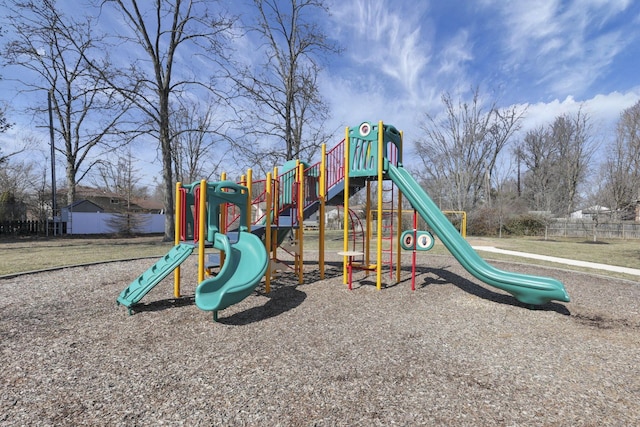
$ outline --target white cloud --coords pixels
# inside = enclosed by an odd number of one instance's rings
[[[614,30],[607,30],[606,25],[610,20],[626,10],[631,3],[626,0],[612,2],[599,0],[579,1],[568,4],[559,0],[548,0],[537,2],[534,8],[528,0],[507,2],[484,2],[496,9],[498,14],[497,25],[503,25],[506,35],[503,44],[506,56],[502,61],[507,72],[516,73],[521,72],[528,73],[543,87],[555,94],[566,95],[586,93],[587,89],[608,70],[613,60],[636,36],[629,37],[627,28],[618,27]]]
[[[420,74],[431,60],[431,45],[425,38],[419,17],[423,16],[426,3],[407,3],[405,7],[400,7],[398,2],[375,0],[357,0],[357,1],[337,3],[333,11],[336,27],[344,40],[348,40],[347,53],[356,64],[364,65],[371,70],[377,69],[385,75],[391,78],[407,92],[413,92]]]
[[[571,95],[562,100],[556,99],[549,102],[541,102],[520,106],[528,109],[522,124],[521,134],[541,126],[546,126],[552,123],[556,117],[566,114],[572,115],[577,113],[580,109],[589,116],[596,138],[607,140],[613,137],[616,124],[622,111],[630,107],[640,100],[640,86],[623,93],[617,91],[606,94],[598,94],[589,99],[577,100]]]
[[[467,61],[471,61],[473,58],[472,50],[469,42],[469,33],[465,30],[460,30],[456,36],[452,38],[439,56],[440,58],[440,64],[438,72],[442,74],[449,74],[453,72],[457,74],[462,73]]]

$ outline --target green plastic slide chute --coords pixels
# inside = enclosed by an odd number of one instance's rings
[[[125,306],[129,308],[138,302],[153,288],[191,255],[194,249],[194,245],[182,244],[178,244],[172,248],[169,252],[136,279],[125,289],[120,294],[117,299],[117,303]]]
[[[214,320],[217,320],[217,312],[241,301],[250,295],[260,282],[266,271],[268,262],[268,254],[260,238],[250,232],[239,231],[237,242],[231,244],[226,234],[216,233],[213,240],[214,248],[224,251],[225,255],[224,263],[217,275],[206,279],[197,286],[195,294],[195,303],[198,308],[205,311],[213,311]]]
[[[503,290],[511,294],[522,303],[534,305],[542,305],[554,300],[569,302],[569,297],[562,283],[552,278],[515,273],[504,271],[493,267],[478,255],[427,194],[407,171],[403,168],[388,164],[387,171],[389,178],[395,183],[417,211],[452,254],[468,272],[478,279],[490,285]]]

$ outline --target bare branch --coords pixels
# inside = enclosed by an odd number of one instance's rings
[[[236,88],[246,104],[240,111],[240,130],[247,136],[235,146],[237,157],[248,158],[266,167],[266,162],[272,162],[271,166],[279,161],[310,156],[329,137],[323,130],[323,126],[329,115],[328,109],[319,92],[317,78],[321,70],[320,61],[327,55],[341,51],[314,22],[328,10],[323,1],[313,0],[289,0],[285,2],[270,0],[253,0],[258,14],[258,21],[248,27],[248,35],[256,34],[259,38],[259,52],[264,55],[262,63],[256,66],[252,64],[238,64],[236,69],[228,75],[235,82]],[[248,138],[253,138],[250,144],[246,143]]]

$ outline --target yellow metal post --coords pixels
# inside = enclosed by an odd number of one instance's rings
[[[219,222],[218,227],[219,232],[226,234],[227,232],[226,226],[227,220],[227,210],[228,206],[226,203],[222,203],[220,207],[220,216],[218,219]],[[220,269],[224,264],[225,258],[225,254],[223,250],[219,250],[219,257]],[[222,171],[221,176],[221,182],[227,180],[227,173]]]
[[[452,214],[461,215],[461,219],[460,230],[461,236],[466,239],[466,235],[467,219],[466,211],[442,210],[444,211],[441,211],[445,214]]]
[[[365,253],[365,261],[367,268],[370,268],[371,262],[371,255],[370,250],[372,234],[372,223],[371,200],[371,181],[367,179],[366,184],[366,192],[365,213],[366,217],[365,222],[365,237],[364,235],[365,245],[364,249]],[[371,271],[367,270],[366,275],[368,276]]]
[[[267,217],[267,220],[272,222],[274,224],[278,224],[278,219],[280,212],[280,183],[278,173],[278,167],[274,167],[272,181],[273,179],[273,185],[272,194],[271,217]],[[277,229],[271,229],[272,236],[271,245],[273,246],[269,249],[273,252],[273,259],[276,260],[277,258],[277,235],[273,236],[277,233]]]
[[[325,256],[324,252],[325,248],[324,244],[325,234],[325,220],[326,198],[326,144],[322,144],[320,169],[319,184],[319,197],[320,201],[319,214],[319,264],[320,280],[324,279],[325,267],[324,263],[325,261]]]
[[[252,194],[252,180],[253,182],[252,170],[250,167],[247,171],[246,180],[247,180],[246,185],[248,189],[248,193],[247,198],[248,196],[247,217],[247,231],[251,232],[252,220],[252,205],[253,201]]]
[[[219,229],[221,233],[226,234],[227,230],[226,228],[227,222],[227,210],[228,208],[227,203],[223,203],[220,210],[220,218]],[[221,175],[221,180],[223,181],[227,180],[227,176],[226,172],[222,172]],[[222,262],[222,257],[221,259],[221,264]]]
[[[462,211],[461,231],[462,236],[465,240],[466,238],[467,222],[467,218],[466,211]]]
[[[175,219],[175,223],[174,244],[177,246],[180,242],[180,229],[182,212],[181,187],[181,182],[176,182],[175,206],[176,206],[174,211]],[[174,271],[174,297],[179,299],[180,295],[180,280],[181,270],[179,264]]]
[[[397,207],[398,215],[397,238],[396,243],[397,260],[396,271],[396,283],[399,283],[401,278],[402,249],[401,242],[401,237],[403,230],[402,224],[403,218],[402,204],[402,200],[403,196],[401,191],[398,187],[398,203]],[[400,131],[400,146],[398,147],[397,160],[399,164],[402,162],[403,136],[403,131]]]
[[[265,233],[265,244],[268,254],[268,259],[269,257],[265,279],[265,292],[270,293],[271,267],[272,254],[271,247],[271,222],[270,218],[272,214],[272,199],[273,195],[272,190],[272,176],[270,171],[266,177],[266,204],[265,208],[266,212]]]
[[[198,208],[199,210],[199,221],[198,228],[199,232],[198,251],[198,283],[200,283],[204,280],[205,272],[204,274],[205,244],[206,203],[207,183],[203,178],[200,183],[200,199]]]
[[[344,209],[343,230],[343,251],[346,252],[350,249],[348,248],[349,241],[348,231],[349,223],[349,173],[350,165],[349,161],[350,157],[350,153],[349,128],[347,127],[345,131],[344,156],[344,192],[343,190],[344,198],[343,205]],[[343,258],[343,284],[347,284],[347,263],[348,261],[346,255]]]
[[[377,245],[376,286],[379,291],[381,288],[381,280],[382,274],[381,270],[382,262],[382,215],[383,211],[382,207],[383,201],[383,144],[384,140],[383,127],[383,122],[379,120],[378,127],[378,155],[377,153],[378,161],[378,179],[377,204],[378,202],[377,210],[378,214],[377,221]]]

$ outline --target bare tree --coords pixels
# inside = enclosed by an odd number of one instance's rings
[[[132,208],[133,199],[139,197],[146,195],[146,187],[141,187],[137,184],[140,182],[139,171],[134,164],[134,158],[130,149],[129,150],[118,152],[116,162],[104,163],[98,167],[99,171],[99,178],[98,187],[112,193],[116,194],[123,199],[126,203],[122,211],[116,213],[108,223],[111,229],[119,234],[130,235],[139,231],[145,224],[145,218],[136,214]]]
[[[427,113],[425,122],[421,127],[425,137],[416,141],[416,150],[423,167],[421,172],[430,192],[434,192],[436,200],[441,200],[445,205],[440,207],[461,210],[471,210],[481,202],[490,203],[490,185],[498,157],[514,133],[519,127],[524,112],[516,108],[498,109],[494,101],[485,111],[480,98],[479,89],[475,89],[471,103],[461,101],[456,104],[448,93],[441,96],[445,111],[443,117],[435,117]]]
[[[516,154],[526,169],[524,173],[522,197],[527,200],[530,208],[535,211],[548,212],[555,210],[554,201],[555,191],[560,183],[554,175],[558,169],[558,150],[557,145],[548,130],[542,127],[532,130],[528,131],[522,141],[516,149]]]
[[[106,161],[97,166],[96,171],[93,175],[93,184],[98,188],[118,195],[127,201],[127,207],[129,207],[133,197],[144,197],[147,192],[147,188],[139,185],[141,178],[139,169],[135,167],[135,160],[130,148],[124,150],[120,150],[115,154],[115,159]]]
[[[13,34],[3,51],[7,64],[22,67],[28,76],[21,80],[25,92],[42,94],[41,99],[45,100],[48,93],[51,101],[50,109],[55,117],[55,134],[62,142],[62,146],[56,146],[56,150],[64,155],[66,175],[67,203],[74,202],[76,185],[100,160],[100,155],[114,148],[108,144],[108,139],[126,110],[126,104],[104,85],[104,81],[93,72],[83,58],[94,55],[102,46],[101,41],[94,36],[92,18],[76,18],[62,14],[53,0],[34,1],[34,0],[15,2],[10,19]],[[32,112],[38,117],[44,117],[48,107],[44,104],[33,108]]]
[[[12,125],[7,122],[7,120],[4,109],[0,108],[0,133],[2,133],[9,129]],[[0,146],[0,165],[1,165],[7,160],[10,155],[11,154],[3,154]]]
[[[553,136],[558,143],[560,160],[558,173],[560,184],[558,198],[562,213],[568,215],[576,209],[577,204],[580,200],[580,188],[586,181],[591,160],[597,147],[592,135],[591,125],[588,115],[580,109],[574,116],[562,116],[556,119],[552,127]]]
[[[213,87],[201,74],[206,62],[212,66],[218,61],[224,60],[224,50],[226,39],[235,21],[218,11],[211,11],[211,2],[202,1],[158,0],[151,2],[136,0],[102,0],[102,7],[110,6],[120,13],[126,27],[119,37],[118,48],[131,50],[130,64],[120,69],[118,78],[106,77],[111,87],[135,105],[140,115],[138,132],[157,137],[161,155],[163,194],[165,213],[165,241],[173,238],[174,220],[173,191],[174,187],[173,162],[173,136],[171,132],[171,100],[189,87],[212,91]],[[178,68],[181,53],[189,56],[193,69],[189,70],[187,66]],[[91,60],[95,70],[101,71],[101,65]]]
[[[616,136],[608,148],[607,157],[602,167],[603,187],[600,197],[610,208],[618,212],[624,212],[635,206],[640,198],[640,100],[637,103],[622,112],[617,124]]]
[[[513,160],[502,156],[500,164],[495,168],[495,172],[492,176],[491,191],[491,207],[492,215],[498,223],[498,231],[499,237],[502,237],[505,225],[513,218],[526,212],[526,207],[523,202],[518,196],[518,192],[517,181],[514,177],[514,164],[510,162]]]
[[[4,108],[0,108],[0,133],[2,133],[6,131],[12,126],[7,120],[5,110]]]
[[[518,154],[528,169],[525,173],[524,186],[524,196],[528,198],[530,205],[533,210],[549,211],[557,215],[568,215],[573,211],[580,200],[580,187],[586,183],[590,162],[596,148],[595,143],[591,135],[591,129],[589,117],[580,109],[575,115],[563,115],[556,117],[553,123],[544,128],[529,131],[518,148]]]
[[[31,190],[34,188],[34,184],[37,180],[36,176],[36,172],[38,165],[34,162],[27,160],[18,160],[12,159],[6,161],[2,168],[0,168],[0,219],[9,220],[25,219]]]
[[[237,85],[239,92],[249,103],[240,111],[244,133],[258,140],[248,144],[244,139],[236,147],[240,155],[253,164],[264,165],[263,169],[268,169],[279,162],[298,158],[307,159],[329,138],[322,127],[329,115],[328,107],[319,91],[317,78],[322,68],[321,61],[329,55],[340,51],[337,45],[332,43],[317,23],[322,15],[328,13],[328,8],[323,0],[253,0],[258,13],[257,23],[249,26],[249,34],[256,33],[263,43],[259,50],[264,59],[258,64],[242,64],[239,71],[231,74]]]
[[[6,132],[12,125],[8,121],[6,116],[6,112],[4,107],[0,106],[0,133]],[[3,155],[0,147],[0,166],[9,158],[7,154]],[[3,34],[3,30],[0,26],[0,38]],[[0,80],[2,79],[0,75]]]
[[[210,103],[203,108],[198,102],[182,102],[174,115],[171,125],[171,131],[174,136],[173,141],[172,155],[176,180],[186,183],[190,183],[202,179],[209,179],[213,176],[218,174],[220,166],[226,157],[226,153],[220,148],[226,139],[221,133],[221,125],[216,127],[214,121],[215,116],[213,103]]]

